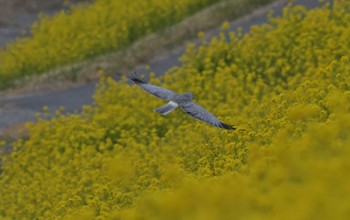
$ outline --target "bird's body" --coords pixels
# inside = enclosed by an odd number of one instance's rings
[[[220,128],[235,130],[236,129],[234,126],[226,124],[217,119],[217,118],[205,109],[197,104],[193,102],[194,97],[192,93],[188,92],[183,94],[179,94],[167,89],[157,86],[149,84],[146,82],[135,73],[130,73],[128,76],[133,82],[142,88],[149,93],[155,96],[164,100],[168,100],[170,103],[153,110],[159,113],[165,115],[169,113],[175,109],[180,106],[183,111],[194,118]]]
[[[194,97],[192,93],[188,92],[187,92],[183,94],[174,94],[174,95],[171,100],[179,104],[180,105],[185,104],[189,102],[192,102],[193,98]]]

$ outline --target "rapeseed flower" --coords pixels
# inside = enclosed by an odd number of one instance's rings
[[[3,157],[0,178],[0,216],[4,218],[41,219],[83,218],[112,219],[290,219],[349,219],[350,178],[348,174],[350,150],[350,78],[349,45],[343,41],[350,32],[350,4],[346,1],[334,1],[332,7],[328,5],[308,12],[305,8],[288,6],[281,18],[273,18],[269,23],[252,29],[247,35],[229,33],[230,39],[228,43],[222,35],[197,47],[190,46],[182,58],[183,65],[172,69],[159,80],[151,76],[150,81],[179,92],[192,90],[202,105],[221,116],[223,120],[234,123],[241,129],[233,132],[222,130],[191,120],[179,111],[174,111],[165,118],[149,111],[162,102],[127,84],[103,77],[95,93],[93,107],[84,107],[82,114],[57,114],[51,119],[41,119],[36,123],[29,125],[30,136],[15,143],[13,153]]]
[[[67,11],[62,11],[51,17],[42,15],[39,21],[33,24],[31,31],[32,36],[18,39],[13,43],[7,44],[4,49],[0,50],[0,88],[4,88],[11,80],[28,75],[39,74],[43,72],[66,64],[70,64],[113,51],[124,48],[147,34],[155,32],[165,28],[181,20],[187,16],[196,12],[204,7],[219,1],[220,0],[181,0],[177,1],[165,0],[130,1],[124,0],[97,0],[89,4],[80,4]]]

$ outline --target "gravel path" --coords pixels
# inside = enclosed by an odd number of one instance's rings
[[[92,96],[95,89],[95,82],[81,86],[47,93],[35,94],[30,94],[15,96],[0,97],[0,133],[6,133],[7,130],[11,130],[11,127],[17,127],[27,121],[33,121],[36,119],[35,112],[41,112],[43,107],[44,106],[48,106],[51,112],[53,112],[62,106],[69,112],[79,111],[83,105],[91,105],[93,101]],[[242,27],[243,33],[248,32],[251,26],[261,24],[267,21],[267,15],[270,10],[273,9],[276,15],[281,15],[283,7],[287,4],[288,0],[281,0],[256,11],[249,15],[230,23],[231,30],[235,30],[239,27]],[[167,53],[154,58],[149,64],[150,68],[149,70],[144,69],[141,65],[135,68],[135,71],[145,73],[154,72],[160,75],[173,66],[180,66],[178,59],[184,52],[188,42],[183,45]],[[313,8],[318,6],[321,4],[316,0],[297,0],[296,4],[304,5],[308,8]],[[219,33],[219,28],[206,32],[206,39],[211,38]],[[191,41],[191,43],[200,43],[197,41]]]

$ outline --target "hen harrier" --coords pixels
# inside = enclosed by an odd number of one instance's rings
[[[193,102],[194,97],[192,93],[188,92],[182,94],[178,94],[170,90],[157,86],[149,84],[136,74],[134,73],[129,73],[128,76],[134,83],[142,88],[149,93],[161,99],[170,101],[168,102],[170,103],[153,110],[163,115],[166,115],[175,109],[180,106],[183,111],[194,118],[220,128],[235,130],[236,129],[234,126],[226,124],[222,122],[209,112],[202,107]]]

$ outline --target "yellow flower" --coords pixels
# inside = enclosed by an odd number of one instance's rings
[[[205,33],[201,31],[200,32],[199,31],[197,35],[198,37],[199,38],[203,38],[205,34]]]
[[[223,22],[220,28],[222,29],[220,30],[226,31],[224,30],[229,30],[230,26],[230,25],[228,21],[224,21],[226,22]]]
[[[190,119],[180,111],[175,111],[165,117],[156,114],[151,110],[161,105],[162,101],[151,97],[140,89],[122,82],[117,82],[106,76],[102,77],[94,96],[94,106],[84,107],[81,114],[57,115],[28,125],[29,136],[13,143],[13,153],[1,156],[0,191],[0,216],[4,218],[35,219],[62,219],[66,218],[103,219],[256,219],[310,219],[348,219],[348,211],[350,178],[347,171],[350,166],[350,113],[349,100],[350,64],[347,57],[350,47],[339,39],[349,39],[350,5],[347,1],[334,1],[332,9],[328,6],[306,12],[304,8],[287,6],[282,18],[273,18],[270,24],[254,27],[248,35],[229,34],[231,41],[227,42],[223,34],[197,47],[191,44],[182,58],[183,65],[172,69],[161,78],[156,79],[151,74],[149,82],[177,91],[194,91],[198,103],[223,119],[231,122],[238,128],[239,132],[228,132]],[[138,19],[149,13],[167,13],[166,5],[174,5],[173,1],[151,1],[164,6],[164,12],[147,7],[148,2],[138,2],[144,9]],[[180,14],[188,5],[183,2],[175,5]]]

